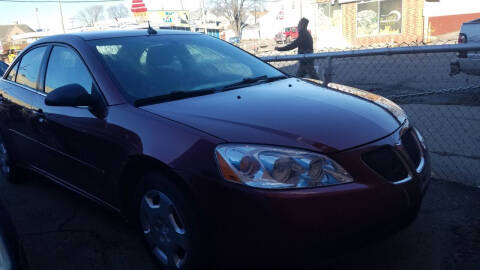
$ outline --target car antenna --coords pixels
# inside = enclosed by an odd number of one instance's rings
[[[150,22],[149,20],[148,22],[148,28],[147,32],[150,36],[151,35],[157,34],[157,31],[151,27]]]

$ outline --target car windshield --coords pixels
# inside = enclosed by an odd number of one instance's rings
[[[205,92],[206,89],[220,89],[234,85],[247,85],[258,80],[251,80],[251,78],[281,78],[285,76],[279,71],[251,55],[227,43],[212,37],[197,34],[191,35],[161,35],[93,40],[89,42],[95,49],[104,61],[109,70],[128,100],[134,103],[140,100],[150,99],[180,92],[184,94],[175,96],[184,98],[190,94],[194,96]]]

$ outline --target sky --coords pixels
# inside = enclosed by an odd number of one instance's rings
[[[41,28],[56,31],[61,31],[59,6],[58,3],[30,3],[4,2],[0,0],[0,24],[11,24],[16,22],[28,24],[33,29],[37,29]],[[440,0],[440,3],[428,3],[425,5],[431,7],[425,12],[430,12],[429,16],[434,16],[445,15],[442,13],[458,13],[456,14],[467,13],[480,12],[479,0]],[[124,4],[130,11],[131,0],[120,0],[116,2],[100,3],[63,3],[62,7],[64,18],[65,27],[68,28],[71,26],[71,19],[81,10],[93,5],[102,5],[106,8],[113,5]],[[184,8],[188,10],[196,10],[200,8],[200,4],[202,0],[144,0],[148,9],[181,9],[180,1],[183,1]],[[37,21],[35,10],[37,7],[40,26]],[[70,0],[60,0],[66,2]],[[209,0],[205,0],[207,3]]]
[[[16,22],[27,24],[33,29],[39,29],[35,9],[38,8],[38,13],[40,28],[45,29],[49,29],[55,31],[59,31],[61,30],[59,6],[58,3],[30,3],[4,2],[0,1],[0,24],[12,24]],[[113,5],[124,4],[130,11],[131,0],[121,0],[116,2],[98,3],[63,3],[69,0],[62,0],[62,9],[64,20],[65,28],[68,28],[71,23],[70,19],[76,15],[78,11],[94,5],[102,5],[106,8]],[[180,0],[144,0],[144,1],[148,8],[181,9]],[[182,0],[185,9],[194,10],[200,8],[200,0]]]

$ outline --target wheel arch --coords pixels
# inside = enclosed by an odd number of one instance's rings
[[[132,192],[134,192],[136,187],[146,172],[156,171],[164,175],[182,190],[190,195],[192,195],[188,185],[184,179],[174,172],[174,170],[161,161],[152,157],[146,155],[130,156],[123,169],[118,184],[118,200],[120,204],[122,214],[129,218],[129,203],[132,197]]]

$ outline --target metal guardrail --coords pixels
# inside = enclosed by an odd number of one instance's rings
[[[298,65],[297,60],[313,59],[317,71],[323,78],[323,84],[335,83],[362,89],[390,98],[401,105],[409,116],[411,122],[420,129],[427,141],[432,159],[433,170],[436,177],[464,183],[480,187],[480,131],[480,77],[460,72],[454,63],[458,61],[458,53],[480,51],[480,44],[449,44],[412,47],[381,48],[296,55],[285,55],[263,56],[262,60],[291,75],[295,75]]]
[[[290,61],[308,59],[319,59],[331,57],[332,58],[342,58],[366,56],[391,55],[396,54],[404,54],[427,53],[461,52],[464,52],[480,50],[480,45],[476,44],[453,44],[449,45],[442,45],[420,46],[415,47],[413,46],[404,47],[386,48],[368,49],[334,52],[316,53],[308,54],[288,55],[266,56],[260,58],[266,62],[271,62]]]
[[[391,48],[387,48],[365,49],[333,52],[315,53],[309,54],[287,55],[265,56],[261,57],[261,59],[266,62],[275,62],[292,61],[312,59],[314,60],[319,59],[326,59],[328,64],[323,73],[323,81],[325,86],[331,81],[332,69],[331,67],[332,63],[332,59],[336,59],[357,57],[380,56],[398,55],[428,53],[428,54],[435,53],[447,53],[452,52],[456,53],[472,51],[480,51],[480,44],[448,44],[446,45],[416,46],[399,47]]]

